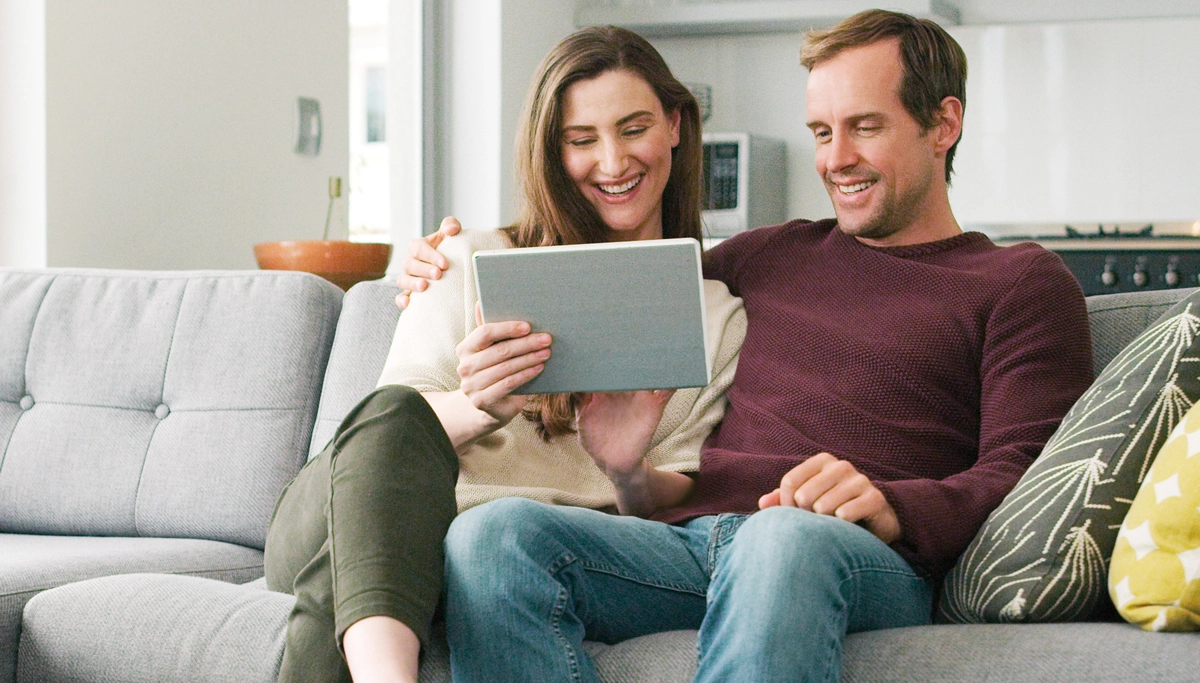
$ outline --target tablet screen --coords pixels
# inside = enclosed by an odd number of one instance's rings
[[[552,354],[542,374],[513,393],[530,394],[666,389],[704,386],[710,381],[699,243],[690,238],[481,251],[473,255],[477,289],[485,322],[520,320],[529,322],[534,331],[552,334]]]

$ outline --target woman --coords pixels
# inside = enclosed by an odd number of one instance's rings
[[[646,41],[628,31],[609,27],[584,29],[566,38],[546,56],[532,84],[517,147],[522,213],[515,225],[497,231],[468,233],[441,245],[451,266],[443,280],[414,297],[402,317],[377,390],[350,412],[330,445],[306,466],[282,496],[268,535],[265,564],[269,588],[297,595],[279,680],[416,680],[418,645],[426,640],[442,586],[442,541],[456,511],[506,495],[631,513],[647,503],[646,494],[680,487],[697,463],[700,444],[721,417],[746,321],[740,304],[720,283],[705,283],[714,382],[702,389],[589,396],[515,396],[511,392],[540,373],[551,353],[551,340],[520,322],[479,324],[469,254],[478,249],[700,236],[700,129],[697,103]]]

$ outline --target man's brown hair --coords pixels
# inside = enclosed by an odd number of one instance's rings
[[[667,116],[679,112],[679,143],[672,151],[671,171],[662,195],[662,229],[664,238],[690,237],[701,240],[702,149],[700,107],[690,91],[677,80],[658,52],[642,36],[622,28],[602,26],[579,29],[551,49],[538,68],[526,100],[515,151],[520,207],[516,224],[504,229],[514,247],[546,246],[605,242],[610,230],[594,207],[584,198],[563,164],[563,99],[569,86],[615,70],[627,70],[644,80],[654,92]],[[560,394],[535,396],[526,405],[523,414],[535,424],[544,439],[571,433],[579,396]]]
[[[949,96],[957,97],[965,111],[966,97],[967,59],[960,45],[938,23],[897,12],[875,9],[859,13],[829,29],[807,32],[801,54],[801,64],[811,71],[813,67],[836,56],[847,49],[864,46],[892,38],[898,38],[903,71],[899,95],[904,108],[926,132],[936,126],[943,99]],[[950,182],[952,163],[958,140],[946,152],[945,179]]]

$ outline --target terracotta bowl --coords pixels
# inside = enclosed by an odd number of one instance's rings
[[[392,245],[375,243],[360,243],[345,241],[306,240],[259,243],[253,248],[260,269],[305,271],[323,277],[345,290],[361,281],[378,279],[384,276],[392,251]]]

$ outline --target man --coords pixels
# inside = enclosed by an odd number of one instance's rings
[[[815,166],[832,200],[837,219],[764,228],[734,236],[705,255],[705,276],[722,280],[745,302],[749,325],[724,420],[705,444],[691,490],[654,511],[651,521],[509,500],[470,510],[457,520],[447,543],[447,622],[456,680],[598,680],[579,643],[585,638],[613,642],[655,631],[700,628],[698,681],[837,681],[845,633],[928,623],[936,584],[1039,452],[1073,402],[1091,382],[1090,338],[1081,290],[1057,257],[1033,245],[998,248],[980,233],[962,233],[949,206],[948,186],[963,119],[966,61],[960,46],[935,23],[874,9],[807,37],[801,63],[810,70],[805,117],[816,142]],[[438,260],[418,244],[415,261]],[[402,277],[401,286],[422,287],[416,280]],[[410,259],[409,271],[428,272]]]

